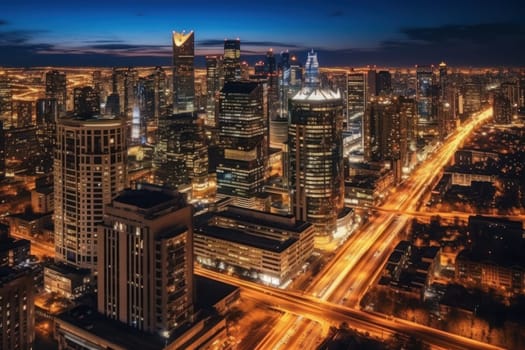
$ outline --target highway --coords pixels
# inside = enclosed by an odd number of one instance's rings
[[[383,314],[365,312],[360,310],[332,303],[295,291],[289,291],[270,287],[247,281],[228,275],[196,267],[194,272],[199,275],[242,287],[242,297],[252,298],[273,308],[287,312],[283,316],[285,323],[292,323],[291,333],[281,327],[275,327],[270,337],[266,337],[258,348],[263,349],[277,349],[282,347],[288,349],[298,349],[289,341],[296,339],[305,344],[313,344],[309,341],[305,343],[306,337],[295,334],[297,329],[311,329],[311,324],[301,325],[296,321],[304,322],[305,318],[312,322],[319,323],[323,331],[331,326],[346,322],[352,327],[367,331],[373,334],[382,334],[387,335],[399,332],[417,338],[434,345],[448,349],[502,349],[495,346],[452,334],[404,320],[393,318],[386,318]],[[283,334],[289,338],[279,338]],[[297,315],[291,318],[290,314]]]
[[[409,218],[398,214],[406,212],[418,212],[422,197],[430,190],[436,175],[449,161],[453,156],[455,152],[468,137],[474,129],[492,117],[492,109],[490,108],[473,117],[454,132],[436,152],[427,158],[396,191],[389,196],[381,207],[385,211],[380,211],[371,218],[371,222],[356,232],[340,248],[333,259],[304,292],[322,301],[347,305],[353,307],[359,307],[360,300],[379,275],[390,251],[398,240],[399,233],[403,230]],[[268,343],[270,349],[280,346],[280,340],[272,343],[268,339],[279,339],[271,331],[263,341]],[[296,326],[297,319],[290,318],[285,325],[288,329]],[[288,348],[300,348],[302,341],[288,344]],[[318,341],[312,337],[308,341],[314,349]],[[427,337],[428,343],[434,345],[443,346]],[[279,330],[282,334],[284,327],[281,323]],[[349,322],[352,327],[360,328],[354,323]],[[393,328],[402,333],[403,328]],[[396,325],[402,324],[397,321]],[[463,348],[460,346],[452,348]]]

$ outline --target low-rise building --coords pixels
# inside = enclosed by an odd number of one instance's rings
[[[56,263],[44,267],[44,287],[47,292],[53,292],[70,299],[75,299],[90,291],[92,286],[91,274],[89,269],[82,269],[61,263]]]
[[[194,251],[197,262],[208,267],[234,271],[239,274],[273,285],[281,285],[302,269],[307,260],[312,255],[314,242],[313,231],[313,226],[309,223],[297,220],[292,215],[282,215],[231,206],[220,212],[204,214],[197,219],[194,241]]]

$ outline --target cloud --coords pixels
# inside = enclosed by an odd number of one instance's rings
[[[91,40],[83,41],[84,43],[91,44],[98,44],[115,43],[121,43],[124,41],[120,40],[113,40],[103,39],[101,40]]]
[[[0,19],[0,26],[4,25],[8,25],[9,23],[9,22],[3,19]]]
[[[296,44],[282,42],[272,41],[249,41],[241,40],[241,50],[244,51],[242,46],[249,46],[269,48],[272,47],[278,47],[299,48],[303,48]],[[210,39],[206,40],[201,40],[196,43],[197,48],[220,47],[224,46],[224,40],[216,39]]]
[[[420,41],[424,43],[434,44],[453,43],[489,43],[495,40],[510,40],[517,39],[522,42],[525,35],[525,27],[521,24],[509,22],[504,22],[500,23],[483,23],[471,25],[448,25],[436,27],[421,27],[403,28],[399,31],[409,40]]]

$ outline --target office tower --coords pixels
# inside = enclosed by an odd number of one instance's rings
[[[370,102],[364,116],[364,144],[365,160],[377,162],[387,162],[391,164],[394,170],[394,175],[397,181],[401,179],[401,166],[407,166],[409,162],[408,157],[410,144],[415,148],[414,121],[414,103],[412,99],[401,97],[395,98],[376,98]]]
[[[233,40],[224,40],[224,53],[223,57],[224,77],[224,82],[237,81],[241,79],[241,72],[240,49],[240,39]]]
[[[158,160],[155,172],[155,182],[175,189],[182,185],[192,184],[192,198],[202,198],[208,188],[208,152],[204,129],[204,120],[193,112],[175,114],[169,117],[162,118],[160,121],[158,137],[159,143],[156,151]]]
[[[98,93],[93,87],[89,86],[80,87],[74,88],[73,92],[74,108],[74,113],[78,115],[82,115],[91,116],[100,114],[100,98]]]
[[[254,208],[256,200],[255,196],[263,191],[263,184],[265,179],[268,150],[268,129],[267,94],[264,85],[254,82],[226,82],[220,93],[219,102],[218,125],[219,146],[221,155],[217,169],[217,197],[233,197],[233,204],[242,207]]]
[[[318,237],[330,238],[337,228],[337,217],[343,206],[344,192],[342,136],[343,112],[343,105],[340,92],[321,88],[319,83],[317,55],[313,51],[308,54],[308,58],[305,68],[306,75],[304,88],[291,99],[289,134],[289,175],[292,203],[292,214],[299,220],[311,222]]]
[[[0,119],[0,180],[4,179],[5,177],[5,169],[6,171],[5,160],[6,154],[5,149],[6,145],[5,140],[5,135],[3,125],[3,120]]]
[[[469,117],[472,114],[478,112],[481,108],[481,96],[482,92],[481,83],[472,81],[463,85],[463,112],[465,117]]]
[[[12,108],[12,93],[8,74],[3,72],[0,76],[0,118],[5,118],[3,119],[11,118]]]
[[[96,269],[96,249],[97,243],[96,224],[103,219],[103,206],[111,201],[116,194],[126,187],[126,165],[127,147],[126,124],[119,118],[108,118],[75,116],[67,118],[62,118],[57,125],[57,135],[54,164],[55,234],[55,243],[56,259],[78,267]]]
[[[392,84],[391,75],[389,71],[386,71],[382,70],[384,71],[379,71],[376,76],[376,94],[377,96],[386,95],[390,95],[392,91]]]
[[[218,95],[224,83],[224,77],[222,71],[223,67],[223,61],[221,56],[206,56],[206,76],[207,96],[206,107],[207,117],[205,122],[206,126],[215,127],[216,123],[216,111],[217,107]]]
[[[192,112],[194,109],[195,91],[194,62],[194,32],[185,33],[184,31],[180,33],[178,32],[172,32],[173,52],[173,107],[174,113],[181,112]]]
[[[14,100],[13,103],[13,110],[15,115],[16,121],[11,122],[17,128],[30,127],[28,126],[34,125],[33,120],[33,101],[18,101]]]
[[[367,71],[367,87],[366,92],[367,94],[366,99],[367,101],[376,95],[377,87],[376,88],[377,80],[377,74],[375,70],[371,69]]]
[[[167,338],[171,333],[191,320],[193,316],[194,293],[193,270],[193,240],[192,207],[187,204],[181,194],[151,185],[138,185],[136,189],[126,189],[106,205],[103,223],[98,226],[99,241],[98,250],[98,311],[109,318],[114,319],[145,332],[159,334]]]
[[[119,116],[121,107],[120,106],[120,98],[119,94],[115,93],[110,93],[112,94],[109,94],[106,101],[105,114],[111,116]]]
[[[49,99],[56,99],[57,103],[58,111],[60,117],[64,116],[67,110],[67,87],[66,74],[55,70],[47,72],[45,77],[46,83],[45,93],[45,97]]]
[[[347,130],[353,126],[361,127],[363,114],[366,107],[367,95],[366,91],[367,87],[366,84],[367,82],[366,73],[358,72],[349,72],[347,80]]]
[[[447,93],[447,86],[448,82],[447,71],[447,65],[444,61],[439,64],[439,82],[440,98],[442,101],[446,99]]]
[[[419,123],[427,123],[433,120],[433,92],[434,78],[433,71],[431,66],[418,66],[416,73],[416,90],[417,112]]]
[[[33,277],[30,270],[18,267],[17,268],[3,267],[0,270],[0,318],[1,322],[0,331],[0,348],[4,350],[28,350],[33,349],[35,317],[34,304],[34,297],[35,289]]]
[[[140,80],[139,97],[140,114],[144,122],[147,129],[146,136],[147,143],[154,144],[157,142],[155,130],[157,130],[160,118],[165,117],[168,113],[168,108],[167,101],[169,89],[167,76],[162,67],[156,67],[153,73],[145,78]]]
[[[497,91],[494,95],[493,108],[493,116],[495,124],[510,124],[512,121],[512,108],[510,99],[501,91]]]
[[[112,93],[119,95],[119,111],[114,115],[124,114],[129,125],[130,124],[135,103],[136,92],[136,88],[138,77],[138,73],[136,69],[129,67],[131,68],[113,68],[112,77]],[[109,95],[108,97],[108,103],[109,101]],[[128,136],[131,136],[130,132]]]

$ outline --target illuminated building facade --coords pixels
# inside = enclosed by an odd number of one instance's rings
[[[51,98],[56,99],[59,116],[65,115],[67,108],[67,87],[66,74],[55,70],[47,71],[45,78],[45,98]]]
[[[418,66],[416,70],[416,90],[417,112],[419,123],[423,124],[428,123],[432,121],[434,116],[433,113],[433,93],[434,77],[433,70],[431,66]]]
[[[155,186],[142,184],[135,189],[124,190],[106,207],[103,224],[98,225],[99,242],[98,251],[98,311],[111,319],[117,320],[141,331],[158,334],[167,338],[175,330],[184,325],[193,318],[194,293],[193,270],[193,238],[192,207],[187,204],[181,194]]]
[[[343,151],[342,139],[343,107],[340,93],[320,88],[317,57],[316,53],[310,52],[305,67],[306,74],[305,87],[291,99],[289,135],[289,175],[292,203],[292,214],[300,220],[311,222],[318,236],[328,238],[336,231],[337,217],[344,204]]]
[[[100,101],[99,94],[93,87],[89,86],[74,88],[73,93],[73,109],[75,114],[80,115],[84,115],[91,116],[95,115],[100,114]]]
[[[206,125],[212,127],[216,127],[216,111],[217,105],[218,95],[224,83],[224,77],[222,71],[223,60],[221,56],[206,56],[206,84],[207,88],[206,103],[206,113],[207,111]]]
[[[28,127],[29,126],[34,125],[33,118],[33,105],[34,105],[32,101],[19,101],[15,100],[13,103],[13,113],[16,119],[16,123],[13,119],[12,125],[18,128]]]
[[[366,77],[366,73],[356,72],[351,72],[348,74],[347,87],[347,118],[348,116],[347,124],[348,128],[351,124],[361,125],[361,121],[362,115],[365,110],[367,98],[366,97],[366,84],[367,80]]]
[[[224,53],[223,57],[224,77],[224,82],[236,81],[241,80],[241,72],[240,49],[240,39],[233,40],[224,40]]]
[[[286,282],[295,274],[300,271],[313,252],[314,246],[314,237],[313,226],[309,223],[298,220],[292,215],[281,215],[238,207],[229,206],[226,210],[203,215],[198,217],[194,236],[194,251],[196,261],[202,265],[225,270],[234,271],[241,275],[248,276],[267,284],[278,286]]]
[[[463,85],[463,102],[464,100],[463,108],[463,112],[465,116],[469,116],[474,113],[478,112],[481,108],[482,90],[482,86],[480,82],[473,81]]]
[[[37,139],[42,151],[40,158],[41,162],[39,172],[44,173],[51,173],[53,169],[53,148],[55,143],[56,129],[56,124],[59,116],[58,113],[58,107],[56,99],[38,99],[36,102],[36,111]]]
[[[95,269],[97,260],[96,251],[97,243],[96,224],[103,219],[104,210],[103,206],[111,201],[114,196],[126,187],[126,159],[127,155],[126,130],[125,123],[120,119],[75,116],[68,118],[61,118],[57,126],[57,139],[54,153],[55,243],[56,260],[65,262],[77,267]]]
[[[267,94],[265,86],[256,82],[226,82],[220,93],[219,101],[218,128],[220,155],[219,163],[216,170],[217,176],[217,197],[232,197],[235,205],[250,208],[254,208],[256,201],[256,195],[262,193],[267,169],[266,169],[268,153],[268,129]]]
[[[512,121],[512,107],[510,99],[501,91],[497,91],[494,95],[493,108],[493,113],[494,122],[498,124],[510,124]]]
[[[195,90],[194,63],[194,32],[190,31],[189,33],[181,32],[172,32],[173,52],[173,105],[174,113],[192,111],[194,110]]]
[[[157,149],[157,156],[158,162],[155,174],[156,183],[162,184],[173,188],[177,188],[182,185],[188,184],[192,184],[192,197],[202,197],[206,192],[208,188],[208,153],[204,130],[204,120],[195,113],[191,112],[175,114],[161,119],[159,130],[159,146]]]
[[[391,75],[389,71],[378,71],[376,77],[376,96],[386,96],[391,94],[392,90],[392,82]]]
[[[18,268],[1,267],[0,272],[0,320],[1,324],[0,331],[0,348],[4,350],[29,350],[33,349],[35,320],[34,299],[34,292],[35,288],[32,273],[26,269]]]

